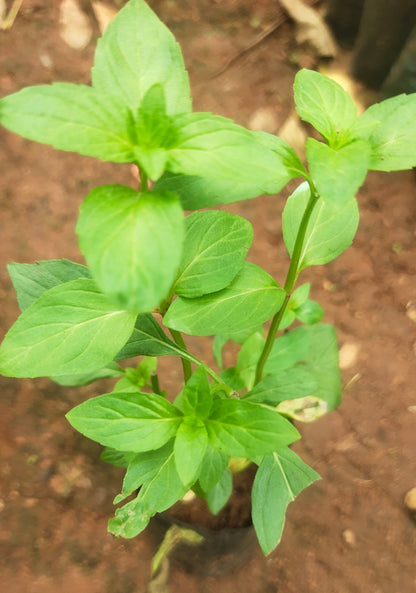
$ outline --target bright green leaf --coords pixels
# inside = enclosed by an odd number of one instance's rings
[[[293,425],[273,410],[264,406],[233,399],[214,401],[211,413],[206,423],[209,440],[214,447],[231,456],[252,458],[254,456],[265,454],[287,445],[301,437]]]
[[[59,260],[47,260],[38,262],[34,264],[26,264],[12,263],[8,264],[7,268],[15,290],[17,294],[17,298],[20,309],[24,311],[46,291],[53,287],[78,278],[90,278],[91,275],[88,269],[84,266],[65,259]]]
[[[335,150],[327,145],[312,138],[308,138],[306,145],[306,152],[312,179],[323,201],[340,206],[353,198],[364,181],[370,164],[370,145],[365,141],[359,140]]]
[[[116,497],[115,505],[141,487],[143,483],[152,479],[158,472],[160,468],[165,462],[168,457],[172,454],[173,448],[173,439],[159,449],[147,451],[135,454],[131,458],[128,464],[127,470],[123,481],[122,494]]]
[[[190,112],[191,104],[188,76],[185,70],[181,51],[172,34],[143,0],[130,0],[109,25],[102,38],[98,41],[92,73],[93,86],[101,93],[113,95],[118,102],[129,107],[132,113],[136,115],[137,110],[147,91],[154,85],[160,83],[165,91],[167,114]]]
[[[233,214],[214,210],[212,211],[196,212],[185,218],[186,230],[182,258],[174,288],[176,294],[185,297],[194,298],[223,289],[230,284],[242,266],[253,238],[253,232],[251,224],[246,220]]]
[[[77,152],[82,155],[96,157],[104,161],[127,162],[134,160],[133,145],[130,135],[129,124],[130,117],[126,107],[105,94],[101,94],[91,87],[66,83],[54,83],[50,85],[43,85],[28,87],[4,98],[0,102],[0,123],[8,129],[28,139],[51,145],[60,150]]]
[[[254,383],[257,364],[261,353],[264,347],[265,343],[263,332],[261,331],[253,334],[244,342],[238,356],[236,369],[241,379],[244,383],[245,388],[251,389]]]
[[[331,261],[337,257],[350,246],[357,230],[359,218],[358,204],[354,198],[341,205],[331,204],[322,200],[318,200],[312,213],[307,229],[304,243],[300,260],[300,270],[312,265],[322,265]],[[286,247],[290,255],[292,255],[299,227],[310,196],[309,186],[304,182],[288,199],[283,214],[283,234]]]
[[[115,393],[107,394],[90,399],[72,409],[66,416],[71,425],[77,430],[89,438],[109,447],[123,451],[142,452],[161,447],[174,436],[181,422],[182,415],[176,408],[162,397],[154,394],[143,394],[137,393]]]
[[[81,207],[81,213],[77,226],[80,247],[98,285],[122,308],[139,312],[147,312],[155,308],[166,295],[175,277],[181,256],[184,232],[183,213],[177,197],[172,194],[160,194],[155,192],[139,193],[125,186],[112,185],[95,188],[88,196]]]
[[[210,411],[212,404],[212,397],[206,372],[202,367],[198,367],[186,384],[182,392],[177,397],[174,403],[185,415],[196,416],[202,419],[206,418]]]
[[[337,148],[348,143],[353,136],[351,130],[357,119],[357,109],[350,95],[335,81],[315,71],[303,69],[296,74],[294,86],[296,109],[302,119],[312,124],[322,135],[332,148]]]
[[[276,283],[273,278],[258,266],[247,261],[232,283],[226,288],[221,291],[198,298],[190,299],[179,297],[173,302],[164,318],[164,324],[169,327],[193,335],[207,335],[232,333],[235,328],[244,329],[256,326],[266,321],[277,311],[283,302],[285,293]]]
[[[358,120],[356,128],[356,135],[367,140],[371,147],[371,160],[369,168],[373,170],[388,171],[410,169],[416,166],[416,152],[414,148],[416,143],[416,93],[408,95],[403,94],[370,106]]]
[[[308,299],[299,307],[295,309],[296,318],[300,320],[300,321],[309,325],[312,325],[322,320],[324,313],[323,309],[320,304],[312,300]]]
[[[199,419],[193,416],[185,416],[176,433],[174,445],[174,451],[176,467],[177,471],[184,486],[190,487],[197,479],[207,446],[208,438],[204,423]]]
[[[270,553],[280,541],[287,507],[303,489],[319,479],[319,475],[299,458],[291,449],[282,449],[270,455],[265,456],[257,471],[252,491],[252,502],[253,508],[252,513],[253,521],[258,539],[264,554]]]
[[[6,376],[24,377],[55,376],[81,374],[92,372],[103,367],[113,358],[130,336],[134,326],[135,317],[133,313],[117,309],[96,287],[95,283],[89,279],[80,278],[53,288],[42,294],[19,318],[7,334],[0,349],[0,372]]]

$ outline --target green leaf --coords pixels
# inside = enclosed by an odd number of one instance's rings
[[[6,376],[25,377],[56,376],[88,373],[104,367],[113,358],[130,336],[134,326],[135,317],[133,313],[119,310],[113,306],[90,279],[81,278],[52,288],[47,291],[22,314],[7,334],[0,349],[0,372]]]
[[[228,286],[234,278],[242,266],[253,238],[253,232],[251,224],[243,218],[229,213],[214,210],[212,211],[196,212],[185,218],[186,232],[182,257],[174,289],[176,294],[184,297],[193,298],[220,290]]]
[[[221,479],[205,494],[205,499],[211,512],[215,515],[218,514],[228,501],[233,491],[233,480],[231,471],[227,468],[222,475]]]
[[[299,358],[298,362],[301,366],[301,368],[311,373],[317,382],[318,388],[314,391],[313,396],[327,403],[327,410],[330,411],[334,409],[340,404],[342,391],[338,357],[338,347],[335,328],[327,323],[302,327],[304,335],[309,337],[307,338],[308,348]]]
[[[154,476],[143,484],[137,497],[116,511],[116,516],[109,521],[109,531],[115,535],[130,538],[135,536],[143,530],[147,525],[151,517],[158,512],[162,512],[174,504],[177,500],[181,499],[186,492],[186,488],[182,484],[176,469],[175,461],[173,451],[163,462],[158,468]]]
[[[319,199],[314,208],[307,229],[300,261],[300,270],[312,265],[322,265],[331,261],[337,257],[350,246],[358,228],[359,216],[358,205],[354,198],[341,205],[330,204]],[[310,196],[308,184],[304,183],[288,198],[283,214],[283,234],[286,247],[290,255],[292,256],[298,230]]]
[[[358,140],[335,150],[327,145],[312,138],[308,138],[306,145],[306,152],[312,179],[323,201],[341,206],[353,198],[364,181],[370,164],[370,146],[366,141]]]
[[[207,446],[208,438],[204,422],[194,416],[185,416],[177,431],[174,446],[174,451],[176,467],[177,471],[184,486],[190,487],[197,479]]]
[[[227,455],[216,449],[208,442],[207,446],[200,470],[199,483],[202,489],[207,492],[213,488],[220,480],[228,466],[228,455]]]
[[[282,534],[287,506],[301,491],[314,482],[319,479],[319,475],[299,458],[291,449],[282,449],[270,455],[265,456],[257,471],[252,491],[252,512],[253,522],[260,545],[264,554],[270,553],[279,542]]]
[[[389,171],[409,169],[416,166],[416,152],[414,148],[416,141],[416,93],[408,95],[403,94],[370,106],[359,119],[355,130],[357,136],[368,141],[371,147],[371,159],[369,168],[373,170]]]
[[[251,389],[254,383],[257,364],[261,353],[265,345],[265,341],[263,331],[255,333],[244,342],[238,356],[236,368],[237,371],[246,388]]]
[[[319,73],[311,70],[301,69],[296,76],[294,86],[296,109],[301,118],[314,126],[322,135],[332,148],[337,148],[347,144],[353,138],[352,129],[358,117],[356,107],[351,97],[338,83]]]
[[[173,302],[164,318],[164,324],[169,327],[193,335],[207,335],[232,333],[237,328],[241,330],[259,325],[271,317],[280,307],[284,299],[285,293],[276,283],[273,278],[258,266],[251,263],[245,262],[244,266],[230,285],[221,291],[193,299],[179,297]]]
[[[115,500],[116,504],[131,494],[136,490],[141,487],[143,483],[153,479],[167,459],[172,454],[173,448],[173,439],[158,449],[135,454],[131,458],[128,464],[127,470],[123,482],[122,491],[121,495],[117,496]]]
[[[144,168],[149,178],[155,181],[161,176],[165,168],[168,157],[168,149],[175,145],[177,140],[177,128],[173,119],[166,114],[166,105],[164,91],[161,84],[154,84],[146,93],[140,106],[135,124],[136,138],[136,144],[135,155],[141,168]]]
[[[143,386],[150,383],[153,375],[157,370],[157,358],[150,357],[146,357],[138,364],[137,368],[126,368],[121,379],[116,384],[113,390],[115,392],[129,392],[140,391]]]
[[[317,381],[311,373],[300,367],[295,367],[267,376],[261,381],[248,393],[242,398],[245,401],[270,404],[277,404],[284,401],[308,396],[314,394],[318,387]]]
[[[26,264],[12,263],[8,264],[7,268],[15,290],[17,294],[17,301],[22,312],[25,310],[34,302],[46,291],[53,287],[78,278],[91,278],[89,270],[84,266],[65,259],[59,260],[51,260],[41,261],[34,264]]]
[[[291,443],[301,437],[293,425],[272,409],[255,404],[233,399],[214,401],[211,414],[206,423],[209,440],[214,447],[231,456],[252,458],[254,456],[266,454]]]
[[[116,355],[115,360],[121,360],[141,355],[150,356],[176,355],[189,360],[192,362],[197,362],[192,355],[183,350],[167,337],[154,317],[150,314],[142,314],[137,317],[133,332],[128,341],[120,352]]]
[[[99,379],[112,378],[117,378],[124,375],[123,371],[115,362],[110,362],[102,368],[92,372],[80,375],[77,374],[73,375],[65,375],[51,378],[57,383],[64,386],[82,386],[87,385]]]
[[[143,0],[130,0],[108,26],[104,35],[98,42],[92,73],[93,86],[101,93],[110,94],[120,103],[127,105],[134,115],[147,91],[154,85],[160,83],[165,91],[167,114],[190,112],[191,104],[188,76],[184,66],[181,51],[172,34]]]
[[[258,132],[251,132],[234,124],[230,120],[207,114],[195,114],[176,123],[182,125],[181,136],[181,144],[170,153],[169,170],[155,185],[156,190],[171,191],[179,195],[184,209],[191,210],[253,198],[265,193],[270,194],[278,193],[292,178],[304,174],[304,170],[293,150],[280,139]]]
[[[173,173],[195,176],[210,177],[225,181],[238,179],[249,184],[255,183],[260,190],[259,193],[270,193],[274,191],[277,184],[286,184],[291,177],[284,164],[280,155],[267,147],[255,133],[235,124],[232,120],[207,113],[193,113],[184,115],[176,120],[178,131],[178,139],[175,146],[169,152],[169,160],[166,168]]]
[[[130,462],[136,455],[134,452],[126,452],[118,451],[109,447],[105,447],[100,456],[101,460],[109,464],[113,465],[117,467],[127,468]]]
[[[182,416],[178,410],[160,395],[137,393],[114,393],[102,395],[86,401],[72,409],[66,416],[71,425],[77,430],[89,438],[107,446],[123,451],[141,452],[160,448],[170,439],[174,436],[181,422]]]
[[[185,415],[194,416],[204,419],[208,416],[212,405],[212,397],[206,372],[202,367],[198,367],[186,384],[182,392],[177,397],[174,403]]]
[[[104,161],[129,162],[134,161],[133,144],[130,137],[129,122],[131,117],[126,107],[122,104],[88,86],[65,83],[52,83],[54,84],[28,87],[4,98],[0,102],[0,123],[8,129],[28,139],[51,145],[60,150],[77,152],[82,155],[96,157]]]
[[[322,320],[324,313],[323,307],[316,302],[312,300],[308,299],[299,307],[294,310],[297,319],[306,324],[311,325],[315,324]]]
[[[166,295],[175,277],[181,256],[184,232],[183,213],[177,197],[172,194],[160,194],[155,192],[139,193],[125,186],[111,185],[96,188],[88,195],[82,206],[77,226],[80,247],[95,279],[104,292],[122,308],[139,312],[147,312],[155,308]]]
[[[260,131],[255,133],[256,137],[262,144],[280,157],[287,170],[289,178],[288,181],[293,178],[300,177],[307,177],[307,172],[298,156],[292,147],[279,137],[265,132]]]
[[[150,520],[153,515],[143,508],[140,501],[137,496],[135,499],[129,502],[119,509],[116,510],[115,517],[109,520],[108,525],[108,531],[117,537],[123,537],[127,539],[134,537],[143,531],[147,526]]]
[[[265,364],[265,373],[275,374],[290,368],[306,355],[310,347],[311,335],[306,328],[302,326],[294,329],[282,335],[274,342],[271,353]]]

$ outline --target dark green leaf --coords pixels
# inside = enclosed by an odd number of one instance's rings
[[[205,499],[211,512],[215,515],[218,514],[228,501],[233,491],[233,480],[231,471],[227,468],[222,475],[221,479],[205,494]]]
[[[298,361],[304,357],[310,348],[311,336],[306,327],[298,327],[280,336],[275,341],[271,353],[265,365],[265,373],[276,374],[295,365]]]
[[[139,193],[128,187],[115,185],[95,188],[84,201],[77,226],[80,247],[83,252],[93,275],[101,289],[124,309],[146,312],[155,308],[166,295],[175,277],[181,256],[184,233],[183,213],[177,197],[169,193],[160,194],[155,192]]]
[[[313,394],[314,397],[326,402],[328,411],[335,409],[339,405],[341,398],[341,381],[338,358],[338,347],[336,335],[334,327],[328,324],[318,324],[299,328],[304,330],[304,336],[309,335],[307,340],[308,346],[306,352],[299,356],[298,362],[301,364],[301,368],[312,374],[316,381],[318,386],[317,390]]]
[[[283,302],[285,293],[276,283],[272,277],[259,267],[251,263],[245,262],[244,266],[230,285],[221,291],[193,299],[178,297],[172,304],[164,318],[164,324],[171,328],[193,335],[207,335],[232,333],[237,328],[241,330],[259,325],[271,317],[279,308]]]
[[[157,469],[156,473],[153,477],[143,484],[137,497],[116,511],[116,516],[109,521],[109,531],[115,535],[130,538],[135,536],[143,530],[147,525],[151,517],[158,512],[162,512],[171,506],[182,497],[186,493],[186,489],[181,482],[176,469],[175,461],[173,451]]]
[[[141,355],[150,356],[176,355],[189,360],[193,362],[197,362],[191,354],[183,350],[167,337],[154,317],[150,314],[143,314],[138,316],[136,322],[132,335],[121,351],[116,355],[115,360],[121,360]]]
[[[264,554],[270,553],[280,541],[287,507],[303,489],[319,479],[319,475],[299,458],[291,449],[282,449],[270,455],[265,456],[257,471],[252,492],[252,502],[253,508],[252,513],[253,521],[258,539]]]
[[[17,298],[20,309],[24,311],[46,291],[53,287],[78,278],[90,278],[91,275],[88,269],[84,266],[65,259],[59,260],[51,260],[41,261],[34,264],[26,264],[12,263],[8,264],[7,268],[15,290],[17,294]]]
[[[0,372],[5,376],[28,377],[72,375],[94,372],[103,367],[113,358],[127,340],[134,327],[135,314],[116,309],[97,288],[94,282],[89,279],[81,278],[55,287],[42,294],[19,318],[7,334],[0,349]]]
[[[137,393],[115,393],[107,394],[90,399],[72,409],[66,416],[71,425],[77,430],[86,436],[104,445],[123,451],[141,452],[160,448],[170,439],[174,436],[181,422],[182,416],[178,409],[160,396],[151,394],[143,394]]]
[[[135,456],[136,454],[132,452],[126,452],[118,451],[107,446],[103,451],[100,456],[101,460],[117,467],[127,468],[130,462]]]
[[[214,210],[212,211],[196,212],[185,218],[186,230],[182,258],[174,288],[176,294],[190,298],[194,298],[223,289],[230,284],[242,266],[253,238],[253,232],[251,224],[246,220],[233,214]]]
[[[284,401],[308,396],[314,394],[318,387],[317,381],[311,373],[300,367],[295,367],[267,376],[252,389],[249,393],[244,396],[243,400],[253,402],[271,404],[277,404]]]
[[[322,265],[331,261],[337,257],[350,246],[357,230],[359,219],[358,205],[354,198],[341,205],[336,205],[320,200],[316,203],[308,225],[300,261],[300,270],[312,265]],[[283,234],[286,247],[290,255],[292,255],[301,220],[309,200],[310,192],[308,185],[304,183],[288,198],[283,214]]]
[[[301,437],[293,425],[272,409],[263,406],[234,399],[214,401],[211,414],[206,423],[209,440],[214,447],[231,456],[252,458],[254,456],[265,454],[287,445]]]
[[[199,482],[203,490],[207,492],[213,488],[220,480],[228,466],[228,455],[227,455],[216,449],[210,444],[208,443],[201,467],[200,471]]]
[[[64,386],[82,386],[87,385],[97,380],[107,378],[115,378],[123,376],[124,372],[116,363],[110,362],[104,367],[86,374],[78,375],[65,375],[51,378],[57,383]]]

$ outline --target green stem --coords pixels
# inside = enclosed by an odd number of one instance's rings
[[[160,385],[158,375],[155,373],[151,375],[151,383],[153,391],[156,394],[161,395]]]
[[[285,311],[288,304],[298,276],[303,247],[307,229],[313,209],[319,198],[319,196],[312,182],[308,180],[310,188],[310,197],[301,221],[297,235],[287,276],[284,287],[286,294],[285,298],[279,310],[273,318],[268,333],[264,347],[258,361],[256,369],[255,384],[259,383],[263,377],[264,367],[270,354]]]
[[[142,167],[140,170],[140,191],[143,192],[147,192],[149,188],[148,187],[148,177],[146,173]]]
[[[192,369],[190,361],[181,357],[181,361],[183,369],[185,384],[191,378],[192,374]],[[178,331],[173,329],[169,329],[173,339],[178,346],[184,350],[187,351],[186,345],[181,333]]]

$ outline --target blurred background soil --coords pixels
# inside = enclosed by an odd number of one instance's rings
[[[259,552],[239,571],[215,578],[190,575],[173,568],[168,582],[172,593],[411,593],[416,591],[416,525],[403,503],[406,492],[416,486],[416,282],[416,188],[414,172],[369,175],[359,195],[362,222],[353,246],[333,263],[305,271],[301,279],[312,283],[312,297],[325,306],[325,321],[336,324],[341,351],[341,365],[345,391],[341,408],[312,424],[299,426],[304,438],[294,448],[323,478],[307,489],[289,508],[282,543],[267,559]],[[9,593],[145,593],[154,549],[147,533],[128,541],[112,539],[105,527],[113,511],[112,500],[121,486],[122,472],[99,461],[100,447],[73,431],[63,416],[74,405],[109,388],[104,384],[78,388],[62,388],[45,379],[19,380],[0,378],[0,589]],[[148,3],[175,34],[182,47],[191,80],[195,109],[224,115],[252,128],[275,132],[284,129],[296,143],[302,135],[293,118],[292,82],[299,67],[317,67],[316,54],[297,42],[295,26],[275,0],[155,0]],[[5,264],[63,257],[82,262],[74,231],[79,205],[93,186],[115,182],[135,185],[130,166],[108,164],[32,143],[0,129],[0,331],[3,336],[19,313]],[[0,31],[0,97],[29,85],[59,81],[89,83],[98,23],[91,20],[75,25],[58,0],[25,0],[11,29]],[[283,282],[288,263],[281,234],[281,214],[288,191],[281,194],[235,204],[229,209],[250,219],[256,236],[249,257]],[[180,368],[171,360],[162,360],[170,378],[162,386],[174,392],[180,382]],[[341,50],[334,62],[322,64],[338,75],[348,70],[349,54]],[[209,357],[209,341],[193,341],[197,356]],[[359,99],[367,100],[369,95],[357,86]],[[104,8],[109,12],[117,7],[109,2]]]

